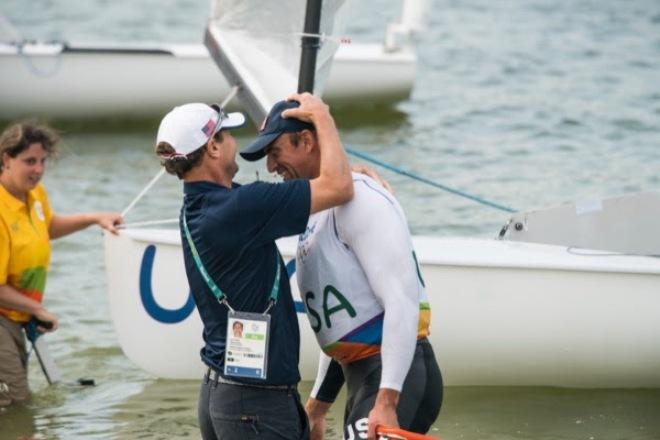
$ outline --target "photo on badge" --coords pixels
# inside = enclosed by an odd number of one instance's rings
[[[228,316],[224,374],[228,376],[261,379],[266,379],[267,369],[267,359],[270,324],[270,315],[238,312],[229,312]]]

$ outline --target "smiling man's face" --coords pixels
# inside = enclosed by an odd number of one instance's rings
[[[300,178],[312,179],[317,176],[312,175],[312,170],[318,167],[314,167],[315,155],[311,153],[310,149],[307,144],[313,135],[310,131],[306,133],[302,132],[297,134],[285,133],[281,135],[266,149],[267,161],[267,168],[269,172],[278,174],[286,181],[291,179]],[[297,137],[299,143],[296,145],[291,139]]]

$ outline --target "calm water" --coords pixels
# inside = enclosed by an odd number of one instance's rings
[[[564,202],[660,188],[660,2],[656,0],[499,0],[436,1],[432,6],[429,31],[420,36],[418,76],[413,96],[390,111],[354,114],[344,111],[337,116],[344,140],[354,147],[410,171],[517,209],[534,209]],[[113,332],[106,295],[100,232],[93,229],[55,242],[46,304],[63,318],[61,329],[49,337],[51,350],[67,378],[93,377],[98,384],[95,388],[47,387],[34,359],[31,366],[31,382],[35,397],[32,404],[0,413],[0,440],[31,434],[47,439],[199,438],[195,410],[197,382],[156,380],[137,368],[122,354]],[[547,388],[447,388],[444,408],[434,428],[447,439],[660,439],[660,390],[570,390]],[[79,124],[65,126],[63,154],[50,168],[46,181],[54,207],[61,212],[124,208],[158,169],[150,150],[158,123],[145,123],[130,129],[114,124],[104,130]],[[84,41],[146,41],[199,42],[207,10],[207,1],[145,0],[29,1],[1,0],[0,10],[11,18],[22,33],[32,38]],[[441,192],[390,172],[383,173],[394,185],[415,234],[493,236],[507,219],[505,214]],[[356,41],[379,41],[383,36],[385,22],[398,16],[399,2],[380,0],[358,4],[351,34]],[[177,210],[181,187],[175,179],[165,179],[129,214],[128,221],[168,218]],[[239,179],[246,182],[264,169],[243,163]],[[341,413],[337,407],[328,438],[337,439]],[[249,130],[239,133],[243,144],[253,135]]]

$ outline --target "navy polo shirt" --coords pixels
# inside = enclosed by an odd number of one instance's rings
[[[266,381],[232,377],[240,382],[273,385],[290,385],[298,383],[300,379],[298,367],[300,339],[297,317],[285,264],[275,244],[275,239],[304,232],[310,213],[311,194],[309,180],[292,180],[282,183],[257,182],[242,186],[234,184],[232,190],[208,181],[184,183],[184,205],[188,227],[203,264],[210,276],[226,296],[230,306],[236,311],[262,313],[266,309],[275,277],[277,260],[280,260],[280,283],[277,303],[271,310],[271,330]],[[203,337],[205,344],[201,351],[202,362],[223,374],[228,307],[218,303],[196,266],[182,226],[181,232],[187,277],[196,304],[204,326]]]

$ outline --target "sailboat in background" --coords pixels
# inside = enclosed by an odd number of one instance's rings
[[[526,385],[580,387],[660,387],[660,319],[660,264],[657,225],[643,219],[659,217],[660,194],[645,194],[572,205],[544,211],[515,214],[502,230],[499,240],[414,236],[413,240],[433,312],[430,335],[447,385]],[[105,234],[106,268],[112,320],[123,352],[136,364],[156,376],[166,378],[198,378],[204,369],[198,355],[202,342],[202,325],[187,287],[179,229],[128,228],[116,236]],[[217,0],[205,39],[211,54],[238,93],[251,117],[259,122],[273,103],[294,90],[297,83],[304,84],[305,68],[314,62],[293,52],[292,47],[299,48],[305,8],[303,0],[287,2],[294,10],[277,7],[292,23],[281,23],[268,35],[262,26],[253,26],[250,43],[246,46],[246,27],[240,20],[255,20],[255,11],[263,12],[252,0],[237,2]],[[323,37],[323,48],[315,70],[321,80],[313,83],[317,92],[322,88],[323,72],[333,58],[332,42],[341,23],[343,1],[324,1],[319,31],[303,32],[303,47],[311,48]],[[306,381],[315,378],[318,347],[303,310],[295,279],[291,283],[298,311],[301,334],[301,374]],[[297,238],[291,237],[277,241],[290,275],[294,279]],[[265,68],[266,56],[279,55]],[[284,49],[272,48],[278,38]],[[298,83],[298,66],[302,66],[301,79]],[[261,52],[260,57],[242,55]]]
[[[0,106],[0,121],[27,116],[43,116],[64,119],[158,117],[181,102],[204,102],[213,97],[218,100],[229,92],[230,86],[218,70],[203,44],[110,43],[104,44],[58,41],[41,42],[22,38],[9,22],[0,14],[0,94],[0,102],[13,104]],[[407,36],[419,28],[419,21],[429,6],[427,1],[403,0],[403,12],[400,23],[390,23],[384,43],[366,43],[352,42],[340,45],[334,58],[334,66],[329,76],[324,99],[335,105],[359,105],[363,103],[387,105],[409,98],[414,83],[417,60],[413,45],[407,44]],[[267,27],[276,26],[279,19],[275,14]],[[256,58],[248,62],[261,63],[262,59]],[[288,2],[284,2],[282,8],[287,8]]]

